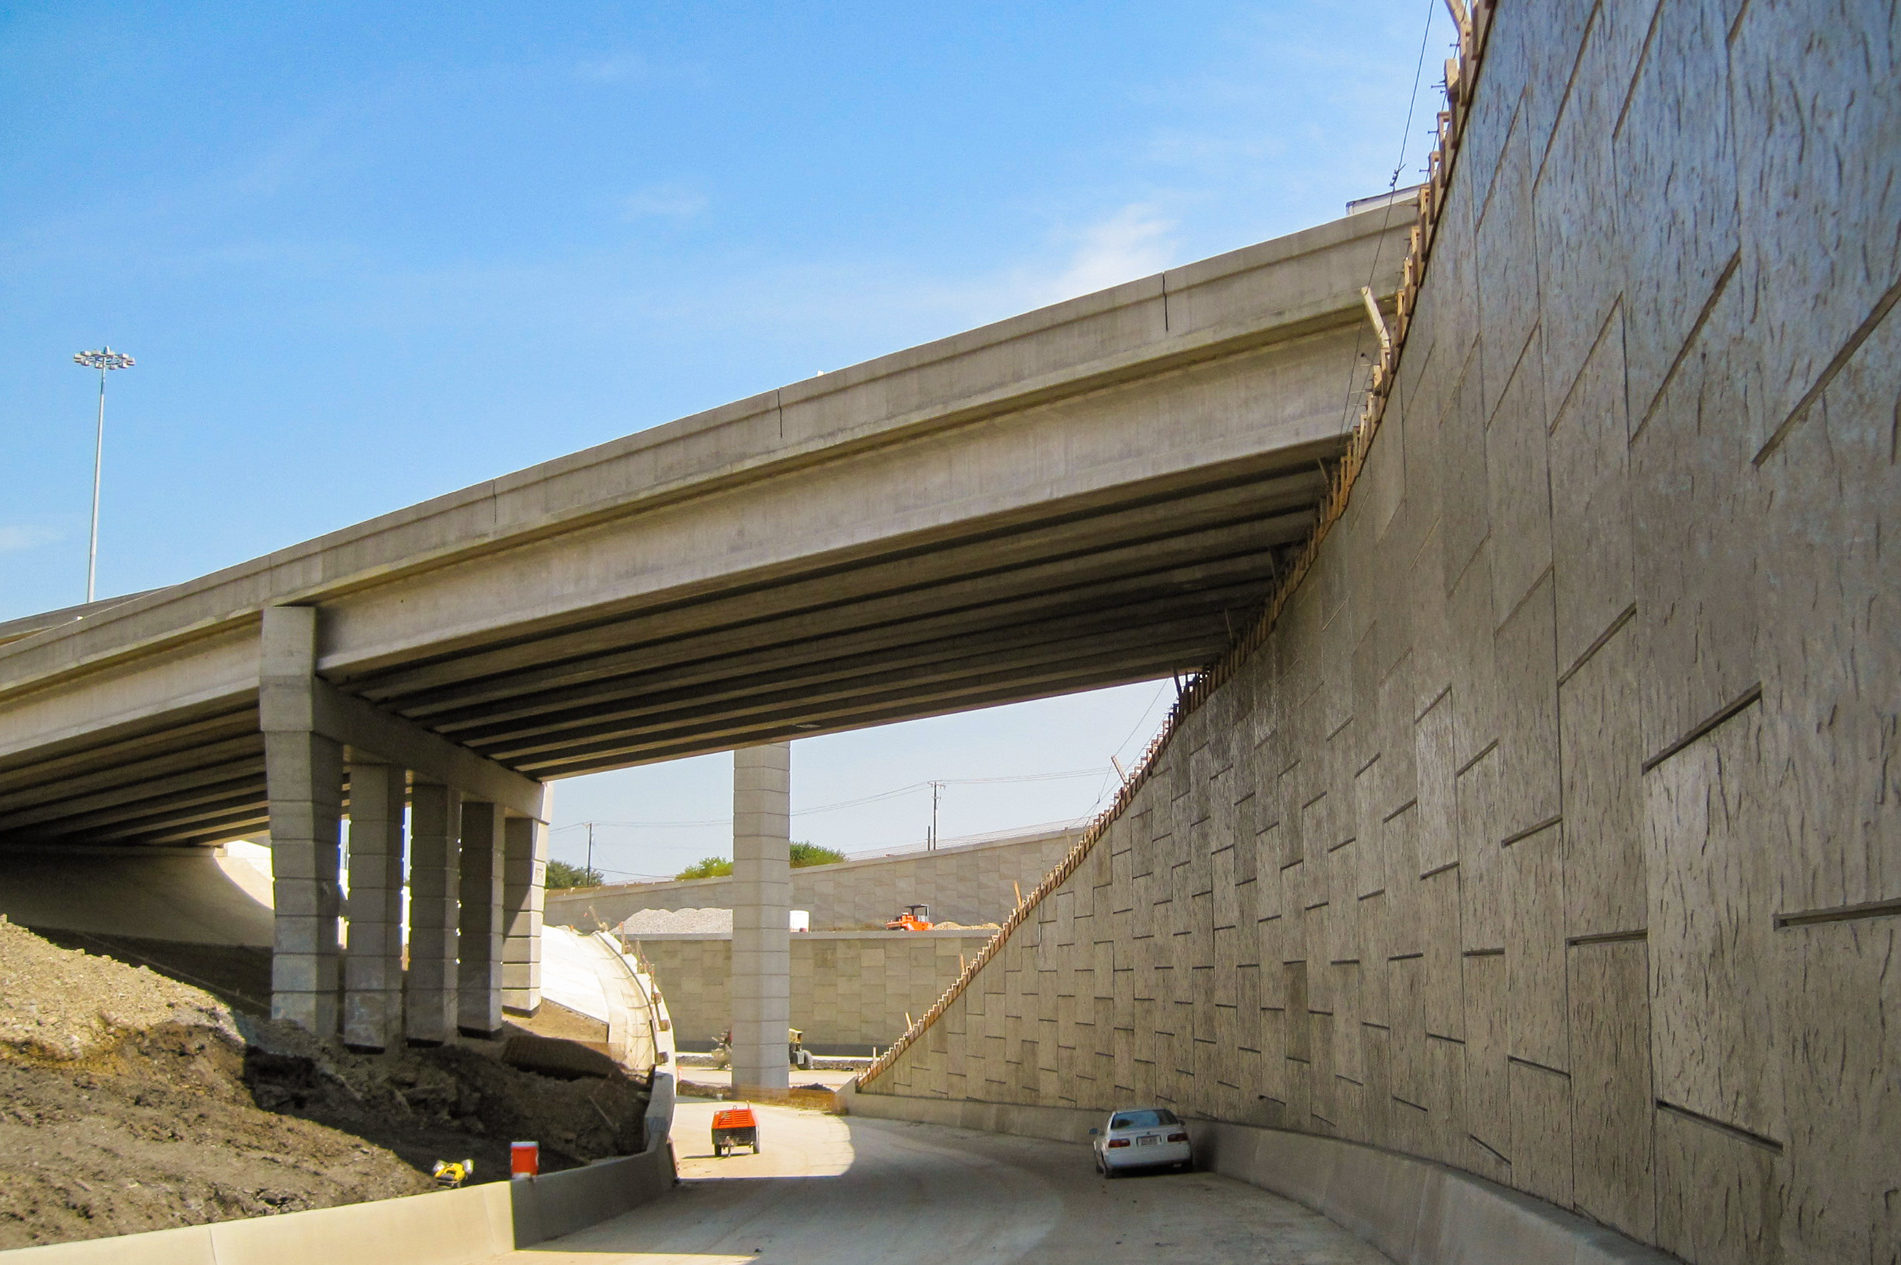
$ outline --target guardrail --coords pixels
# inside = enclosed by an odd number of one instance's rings
[[[322,1209],[0,1252],[4,1265],[117,1265],[132,1260],[144,1265],[330,1265],[339,1260],[400,1261],[407,1265],[468,1265],[552,1239],[624,1213],[672,1189],[676,1174],[665,1130],[649,1133],[647,1147],[639,1154],[543,1176]],[[670,1119],[672,1092],[670,1075],[665,1096]]]

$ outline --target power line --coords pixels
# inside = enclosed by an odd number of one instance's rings
[[[936,786],[1013,784],[1100,777],[1100,768],[1032,774],[925,780],[854,799],[795,810],[790,815],[797,817],[843,810],[897,798]],[[555,828],[554,833],[592,827],[636,829],[705,828],[731,825],[733,819],[729,816],[716,819],[665,821],[602,821],[575,823]]]
[[[1386,230],[1390,226],[1393,207],[1392,195],[1396,192],[1398,179],[1404,168],[1407,147],[1410,142],[1412,122],[1416,109],[1425,56],[1438,0],[1427,0],[1427,11],[1415,73],[1415,78],[1403,128],[1399,158],[1389,183],[1388,199],[1383,210],[1382,230],[1377,239],[1367,282],[1369,290],[1376,276]],[[1343,427],[1350,429],[1353,395],[1353,381],[1361,355],[1361,343],[1366,329],[1363,322],[1356,327],[1354,365],[1348,372],[1343,409]]]

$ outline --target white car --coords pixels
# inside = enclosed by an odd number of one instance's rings
[[[1127,1169],[1167,1166],[1176,1166],[1186,1172],[1194,1167],[1191,1144],[1186,1126],[1171,1110],[1161,1107],[1121,1109],[1111,1114],[1105,1127],[1091,1130],[1093,1155],[1097,1170],[1107,1178]]]

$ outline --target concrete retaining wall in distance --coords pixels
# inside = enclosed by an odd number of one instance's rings
[[[1664,1265],[1671,1259],[1622,1235],[1524,1195],[1442,1165],[1374,1147],[1291,1131],[1209,1121],[1191,1122],[1198,1166],[1292,1199],[1323,1214],[1402,1265],[1522,1265],[1531,1261],[1568,1265]],[[1104,1113],[1090,1109],[851,1093],[841,1095],[852,1115],[909,1120],[1076,1143],[1078,1164],[1085,1164],[1088,1129],[1101,1123]]]
[[[994,933],[988,930],[965,932],[813,932],[790,937],[790,1024],[803,1030],[806,1046],[819,1054],[865,1054],[873,1046],[888,1047],[910,1024],[905,1015],[920,1016],[957,977],[965,961],[976,956]],[[723,935],[672,934],[637,937],[633,942],[641,957],[651,963],[657,982],[667,998],[675,1037],[690,1048],[708,1048],[731,1021],[730,989],[731,938]]]
[[[1075,842],[1078,831],[1065,829],[886,857],[867,857],[826,865],[793,869],[791,907],[809,911],[813,930],[856,929],[882,925],[901,905],[914,902],[929,902],[937,919],[972,924],[1000,920]],[[648,909],[731,908],[730,878],[707,879],[548,891],[544,917],[548,923],[587,929],[616,926],[634,913]]]

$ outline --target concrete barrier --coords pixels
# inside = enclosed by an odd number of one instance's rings
[[[493,1182],[473,1187],[309,1211],[0,1252],[4,1265],[104,1265],[135,1261],[142,1265],[324,1265],[341,1260],[403,1261],[405,1265],[466,1265],[555,1238],[621,1214],[654,1199],[672,1187],[676,1171],[664,1126],[656,1133],[650,1121],[648,1146],[642,1153],[526,1180]],[[672,1106],[671,1081],[668,1077],[667,1105]]]
[[[1200,1120],[1191,1123],[1198,1166],[1281,1195],[1316,1210],[1403,1265],[1666,1265],[1674,1258],[1541,1201],[1447,1166],[1366,1145],[1284,1130]],[[841,1104],[850,1115],[916,1121],[1076,1143],[1078,1164],[1089,1162],[1082,1146],[1107,1113],[1101,1110],[859,1093],[849,1087],[840,1092]]]

